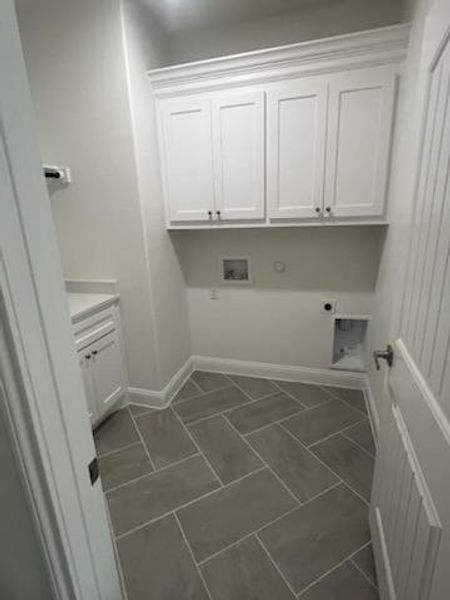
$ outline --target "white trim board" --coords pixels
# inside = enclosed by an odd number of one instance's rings
[[[324,72],[331,72],[344,68],[355,68],[378,64],[401,63],[405,57],[409,38],[410,24],[401,24],[387,27],[256,51],[184,64],[155,69],[148,72],[155,95],[160,97],[187,93],[236,85],[249,85],[266,81]]]
[[[172,377],[163,389],[159,391],[144,388],[128,387],[129,403],[154,408],[165,408],[182,387],[191,375],[194,369],[193,362],[193,357],[190,357],[184,364]]]

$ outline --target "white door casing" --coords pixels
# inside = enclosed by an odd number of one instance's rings
[[[215,190],[215,219],[236,220],[263,219],[265,214],[265,91],[231,92],[214,95],[212,101],[212,113]]]
[[[382,416],[379,449],[376,464],[370,518],[382,600],[445,600],[450,597],[450,476],[450,177],[450,5],[447,0],[435,0],[425,22],[421,65],[427,100],[423,118],[420,159],[418,164],[414,218],[410,226],[411,241],[405,271],[402,312],[393,322],[394,363],[387,376],[385,412]]]
[[[330,80],[327,145],[325,200],[325,213],[337,217],[366,217],[383,215],[387,190],[391,143],[393,128],[397,69],[391,66],[376,67],[336,74]]]
[[[21,390],[19,401],[9,404],[8,410],[15,432],[18,448],[33,496],[36,517],[45,543],[46,557],[58,596],[63,599],[92,600],[120,600],[122,596],[100,480],[91,485],[87,466],[95,454],[85,403],[83,386],[73,347],[73,338],[50,208],[35,136],[35,124],[13,4],[11,0],[0,3],[0,177],[1,192],[0,213],[0,317],[9,330],[9,353],[14,355],[14,373],[6,379],[7,397],[13,397],[14,382],[20,382]]]
[[[272,219],[294,218],[305,219],[313,219],[321,216],[323,208],[327,114],[327,97],[328,93],[327,76],[307,78],[270,85],[267,94],[267,174],[268,216]]]

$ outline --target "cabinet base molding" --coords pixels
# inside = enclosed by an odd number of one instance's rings
[[[365,389],[366,373],[345,372],[326,369],[274,364],[268,363],[193,355],[193,366],[195,370],[200,370],[230,374],[291,381],[295,381],[320,385],[326,385],[359,389]]]
[[[129,402],[133,404],[154,408],[164,408],[168,405],[190,376],[194,369],[193,364],[193,358],[191,356],[168,382],[164,388],[160,391],[134,387],[128,387]]]

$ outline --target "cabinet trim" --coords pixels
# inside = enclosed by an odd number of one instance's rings
[[[154,93],[158,97],[185,95],[189,93],[247,85],[273,80],[329,72],[338,70],[401,62],[405,59],[411,26],[407,23],[392,26],[262,50],[150,70],[148,73]]]

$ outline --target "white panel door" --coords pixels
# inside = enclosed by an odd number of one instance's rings
[[[269,217],[274,219],[291,218],[311,219],[321,216],[323,204],[325,153],[327,110],[327,82],[322,78],[305,78],[278,84],[274,84],[269,88],[267,96],[267,188]]]
[[[216,188],[215,218],[219,220],[224,219],[236,219],[240,220],[265,218],[265,95],[262,90],[248,93],[232,92],[215,96],[212,104],[213,110],[214,169]]]
[[[450,7],[448,0],[436,0],[427,17],[422,49],[425,89],[428,100],[423,121],[423,133],[416,191],[415,218],[410,226],[411,244],[404,276],[397,279],[404,282],[402,310],[393,327],[394,363],[388,374],[385,400],[386,410],[381,423],[380,449],[377,457],[370,518],[382,600],[445,600],[450,597],[450,262]]]
[[[196,96],[178,99],[163,100],[160,105],[161,123],[160,137],[161,143],[161,155],[166,206],[170,220],[175,222],[192,221],[204,221],[212,218],[212,211],[214,207],[214,189],[211,110],[210,99]]]
[[[122,356],[117,331],[105,336],[86,349],[86,353],[91,356],[89,360],[91,369],[92,379],[100,415],[104,414],[124,393],[124,380],[122,366]]]
[[[338,217],[363,217],[380,216],[384,215],[393,124],[396,81],[395,67],[382,66],[333,75],[330,81],[329,112],[327,143],[327,167],[325,198],[325,214]]]

